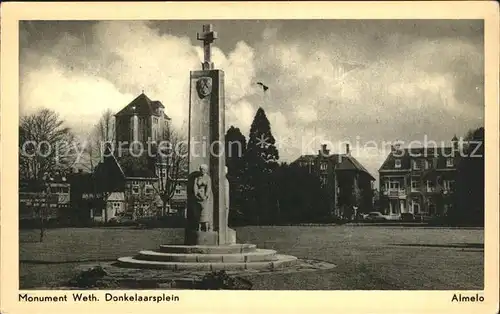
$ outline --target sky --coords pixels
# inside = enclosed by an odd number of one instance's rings
[[[450,141],[455,134],[460,137],[470,129],[484,126],[484,55],[483,22],[479,20],[226,20],[216,21],[185,20],[181,21],[24,21],[20,23],[20,115],[26,115],[42,107],[55,109],[78,136],[85,136],[107,108],[116,112],[125,106],[143,91],[150,99],[161,101],[176,127],[181,128],[187,124],[189,83],[189,71],[202,69],[202,43],[195,38],[204,23],[212,23],[219,34],[212,51],[215,68],[225,71],[226,107],[226,129],[235,125],[247,136],[257,108],[262,107],[271,123],[271,129],[278,142],[280,160],[290,162],[302,154],[315,153],[324,142],[333,153],[343,153],[346,141],[350,143],[351,152],[376,178],[378,170],[388,153],[388,143],[396,140],[408,143],[412,141]],[[256,82],[262,82],[270,88],[265,94]]]

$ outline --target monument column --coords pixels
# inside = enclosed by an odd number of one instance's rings
[[[203,41],[204,51],[204,61],[202,65],[202,70],[190,71],[189,128],[188,142],[189,150],[189,167],[190,179],[188,179],[188,225],[186,229],[186,236],[185,243],[189,245],[221,245],[227,242],[227,228],[225,198],[226,183],[224,146],[225,120],[224,72],[215,68],[211,58],[211,45],[217,37],[217,33],[213,31],[211,24],[203,26],[203,32],[198,34],[197,39]],[[197,218],[199,214],[192,185],[196,185],[196,179],[199,175],[202,166],[208,168],[208,172],[211,182],[211,195],[201,211],[208,209],[210,213],[208,220],[208,229],[201,230],[197,229]]]
[[[191,270],[202,271],[257,269],[273,270],[296,263],[297,257],[279,254],[275,250],[259,249],[253,244],[236,244],[236,232],[228,227],[227,221],[230,199],[225,163],[224,82],[224,71],[215,69],[211,59],[210,46],[217,36],[210,25],[203,25],[203,33],[198,34],[198,39],[204,42],[204,59],[201,70],[190,72],[188,153],[189,171],[187,190],[187,225],[185,229],[185,245],[161,245],[156,251],[141,251],[137,255],[118,258],[118,265],[126,267],[171,270],[176,271]]]

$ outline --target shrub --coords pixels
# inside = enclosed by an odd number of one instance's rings
[[[199,288],[205,290],[252,290],[252,283],[249,281],[240,277],[235,277],[229,276],[226,272],[222,270],[222,271],[207,273],[202,279],[199,284]]]
[[[100,266],[96,266],[80,273],[69,281],[69,285],[73,287],[84,288],[115,288],[119,286],[115,280],[105,278],[107,275],[106,271]]]

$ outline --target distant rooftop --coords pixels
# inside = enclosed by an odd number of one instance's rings
[[[165,109],[164,105],[159,101],[155,100],[152,100],[143,93],[138,96],[131,102],[116,114],[115,116],[124,116],[137,114],[138,115],[154,115],[159,116],[160,109]],[[164,119],[171,120],[170,116],[169,118],[163,111]]]

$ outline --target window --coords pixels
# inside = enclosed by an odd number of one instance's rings
[[[94,217],[102,217],[102,210],[100,209],[93,209],[92,212]]]
[[[389,189],[392,190],[399,190],[400,188],[400,182],[396,181],[390,181],[389,185]]]
[[[452,180],[446,180],[442,182],[444,183],[443,184],[444,190],[449,191],[453,190],[454,185],[454,181]]]
[[[419,170],[420,168],[420,163],[419,165],[418,161],[414,160],[412,163],[413,165],[413,169],[415,170]]]
[[[179,185],[177,185],[175,190],[175,194],[180,194],[182,189],[181,190],[181,186]]]
[[[419,213],[420,211],[420,205],[417,201],[413,200],[412,205],[412,209],[413,213]]]
[[[64,193],[69,193],[69,188],[67,187],[62,187],[61,192]]]
[[[149,205],[145,203],[144,203],[140,205],[139,211],[138,211],[141,216],[148,215],[149,213]]]
[[[120,202],[113,202],[112,204],[112,208],[115,216],[120,210]]]
[[[452,158],[448,158],[446,161],[446,166],[449,167],[453,167],[454,163]]]
[[[328,166],[327,163],[321,163],[320,166],[321,171],[322,170],[326,170]]]
[[[425,167],[425,169],[429,169],[430,167],[430,162],[427,160],[424,161]]]
[[[147,184],[145,187],[145,190],[144,191],[146,195],[150,195],[153,194],[153,186],[151,184]]]
[[[401,159],[395,159],[395,168],[401,168]]]
[[[419,186],[419,182],[416,180],[412,180],[411,183],[411,189],[414,190],[418,190]]]
[[[435,183],[432,181],[427,181],[426,183],[427,187],[427,191],[433,191],[435,187]]]
[[[132,194],[139,194],[139,182],[137,181],[133,181],[131,182]]]

